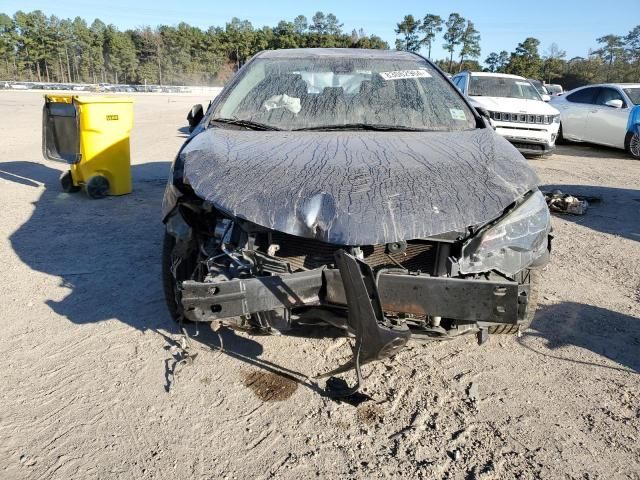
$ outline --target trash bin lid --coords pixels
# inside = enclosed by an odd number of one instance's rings
[[[73,101],[78,104],[84,104],[107,103],[133,103],[133,98],[129,97],[102,96],[85,95],[79,96],[73,96]]]

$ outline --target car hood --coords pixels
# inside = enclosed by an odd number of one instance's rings
[[[471,96],[471,100],[490,111],[514,113],[523,113],[539,115],[557,115],[559,112],[547,102],[535,100],[499,97]]]
[[[539,184],[538,179],[521,155],[505,140],[489,128],[460,132],[406,132],[334,131],[330,132],[252,131],[221,128],[210,128],[195,136],[183,149],[178,160],[184,183],[189,184],[197,195],[225,213],[274,230],[341,245],[371,245],[427,237],[455,231],[494,220],[513,202]]]

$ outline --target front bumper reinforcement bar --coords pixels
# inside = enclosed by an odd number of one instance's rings
[[[528,287],[509,280],[488,280],[436,277],[389,272],[379,274],[377,288],[383,310],[388,312],[409,313],[416,315],[429,315],[465,321],[514,324],[522,317],[527,305]],[[303,272],[256,278],[238,279],[214,283],[186,281],[182,285],[182,303],[187,317],[193,320],[210,321],[267,311],[276,309],[320,305],[348,305],[341,273],[339,269],[317,269]]]

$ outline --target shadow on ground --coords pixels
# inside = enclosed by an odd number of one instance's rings
[[[604,364],[580,360],[579,356],[571,355],[571,359],[565,357],[562,351],[563,347],[575,346],[588,350],[619,364],[624,368],[640,373],[640,318],[627,315],[600,307],[571,302],[539,307],[531,327],[520,340],[521,344],[543,355],[566,361],[615,368]],[[545,345],[549,350],[538,350],[529,340],[533,337],[539,337],[545,340]]]
[[[633,240],[640,241],[640,190],[583,185],[562,185],[550,184],[539,187],[543,192],[558,190],[575,196],[596,197],[600,201],[591,203],[585,215],[560,215],[561,218],[597,231],[619,236]]]
[[[576,156],[582,158],[594,158],[603,159],[614,158],[619,161],[620,160],[637,161],[623,150],[606,146],[587,143],[569,142],[566,141],[562,144],[557,146],[556,154],[570,156]]]
[[[45,188],[41,196],[34,204],[34,210],[29,220],[10,236],[11,246],[22,261],[32,269],[61,278],[61,283],[71,291],[61,300],[47,300],[48,306],[58,314],[77,324],[93,323],[109,319],[117,319],[139,330],[162,328],[171,328],[172,324],[163,302],[160,278],[160,249],[163,230],[161,220],[161,202],[170,162],[157,162],[133,166],[134,190],[132,194],[92,201],[83,193],[67,194],[62,192],[59,182],[60,171],[37,162],[14,161],[0,163],[0,177],[33,188],[43,184]]]
[[[163,336],[169,347],[177,345],[175,338],[180,331],[177,325],[169,316],[164,301],[161,283],[161,244],[164,229],[161,220],[161,203],[170,162],[158,162],[132,166],[134,182],[133,194],[91,201],[84,193],[65,194],[59,184],[60,170],[35,162],[17,161],[0,163],[0,177],[30,188],[44,187],[43,193],[35,203],[32,215],[9,239],[12,247],[21,260],[33,270],[59,277],[62,285],[69,290],[63,300],[46,300],[47,305],[57,314],[76,324],[88,324],[115,319],[141,331],[152,330]],[[320,392],[318,385],[303,374],[272,363],[262,358],[263,347],[259,341],[225,328],[215,333],[209,324],[200,324],[196,337],[196,324],[185,324],[192,341],[198,343],[195,353],[203,348],[230,356],[248,365]],[[342,336],[342,332],[332,329],[319,331],[310,326],[291,333],[305,337]],[[165,388],[170,389],[170,378],[181,358],[177,356],[173,363],[167,362]]]

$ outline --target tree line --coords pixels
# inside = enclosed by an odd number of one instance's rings
[[[529,36],[511,52],[503,51],[490,53],[484,61],[484,68],[478,63],[481,53],[480,43],[481,37],[473,22],[454,12],[445,19],[437,15],[427,13],[423,18],[406,15],[396,26],[395,32],[398,37],[395,43],[396,49],[417,52],[424,47],[427,52],[427,57],[431,60],[431,48],[438,34],[442,33],[443,47],[449,54],[449,58],[434,60],[439,67],[452,74],[464,69],[506,73],[542,80],[548,83],[560,83],[568,89],[591,83],[612,82],[640,82],[640,24],[623,36],[612,34],[605,35],[596,39],[600,47],[590,50],[587,57],[566,58],[566,52],[553,42],[545,54],[540,54],[540,40]],[[457,62],[453,59],[457,53]]]
[[[266,49],[309,47],[339,47],[389,49],[388,44],[375,35],[368,35],[361,29],[346,33],[337,17],[331,13],[316,12],[310,21],[302,14],[291,21],[282,20],[274,27],[255,28],[249,21],[234,18],[222,28],[213,26],[204,30],[182,22],[175,26],[144,27],[122,31],[97,19],[90,24],[80,17],[73,19],[61,19],[53,15],[49,16],[38,10],[31,12],[17,12],[11,17],[0,12],[0,78],[34,81],[93,83],[145,83],[171,85],[204,85],[221,84],[256,52]]]
[[[400,38],[396,40],[396,49],[417,52],[424,46],[427,48],[427,57],[431,60],[431,48],[437,34],[444,30],[443,38],[444,42],[443,47],[449,54],[449,61],[442,60],[438,62],[442,69],[450,72],[454,71],[454,54],[459,46],[459,60],[457,64],[458,72],[465,66],[465,60],[473,66],[479,66],[476,60],[481,54],[480,42],[481,37],[473,22],[454,12],[450,14],[446,20],[437,15],[427,14],[421,19],[410,14],[404,16],[403,20],[397,24],[395,31]]]
[[[633,82],[640,82],[640,25],[637,25],[625,36],[610,34],[597,38],[598,48],[591,49],[586,57],[579,56],[567,59],[566,53],[554,42],[542,56],[539,51],[540,41],[532,37],[527,38],[517,46],[514,52],[491,52],[485,60],[487,71],[509,73],[542,80],[548,83],[558,83],[569,89],[588,84],[610,82],[614,83]]]
[[[310,47],[343,47],[388,49],[389,45],[378,36],[365,34],[362,29],[344,32],[343,25],[333,13],[316,12],[310,20],[300,14],[291,21],[283,20],[273,27],[256,28],[249,21],[234,18],[223,27],[198,28],[183,22],[175,26],[142,27],[123,31],[96,18],[90,25],[83,18],[63,19],[36,10],[32,12],[17,12],[11,17],[0,12],[0,78],[55,82],[183,84],[203,85],[222,84],[251,56],[263,49]],[[424,48],[429,58],[436,38],[441,34],[447,58],[434,61],[444,70],[453,73],[465,69],[510,73],[561,84],[567,88],[598,82],[640,82],[640,24],[625,35],[608,34],[596,39],[598,45],[585,57],[566,58],[566,53],[554,42],[545,53],[540,53],[540,41],[532,37],[526,38],[512,51],[491,52],[484,61],[484,68],[479,64],[481,36],[474,22],[455,12],[445,18],[432,14],[416,17],[407,14],[396,26],[396,49],[417,52]]]

